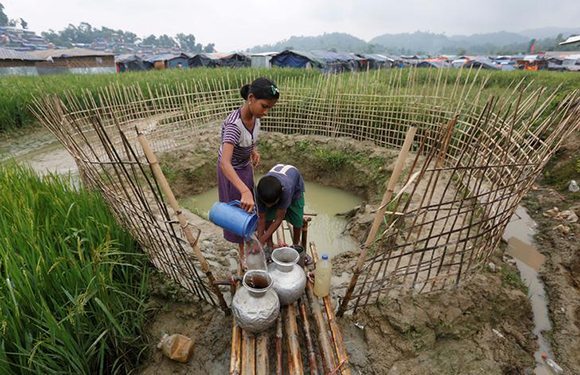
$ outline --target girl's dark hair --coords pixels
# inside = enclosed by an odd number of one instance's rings
[[[258,197],[263,203],[268,204],[272,204],[276,202],[281,197],[282,191],[282,186],[280,181],[276,177],[272,176],[265,176],[260,179],[257,188],[257,193]]]
[[[280,94],[279,90],[273,81],[269,79],[264,77],[260,77],[255,80],[250,84],[246,84],[241,88],[240,93],[244,100],[247,100],[250,93],[254,95],[258,99],[279,99]]]

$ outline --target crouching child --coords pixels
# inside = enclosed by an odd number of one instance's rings
[[[258,224],[258,236],[259,240],[262,245],[266,244],[273,249],[272,235],[281,224],[284,219],[293,226],[293,235],[292,237],[293,245],[298,245],[303,224],[304,204],[304,182],[300,173],[296,167],[286,164],[278,164],[271,169],[265,176],[260,179],[257,189],[257,202],[259,219]]]

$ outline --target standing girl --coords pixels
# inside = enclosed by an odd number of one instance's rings
[[[260,127],[260,120],[276,103],[280,94],[278,88],[271,80],[261,77],[251,83],[243,86],[240,91],[241,95],[245,101],[244,105],[228,115],[221,128],[221,144],[219,152],[217,171],[219,202],[230,202],[234,200],[240,200],[242,208],[250,213],[255,206],[253,172],[253,166],[258,165],[260,161],[260,156],[256,149],[256,143]],[[227,241],[239,244],[240,257],[243,257],[244,238],[224,229],[224,237]]]

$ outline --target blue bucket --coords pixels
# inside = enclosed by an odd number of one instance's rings
[[[216,202],[213,204],[209,213],[209,218],[211,222],[244,238],[248,238],[255,232],[258,222],[258,216],[253,213],[251,214],[239,207],[240,201],[236,200],[228,203],[222,202]]]

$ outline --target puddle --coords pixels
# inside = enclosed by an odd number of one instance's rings
[[[537,375],[548,375],[552,374],[551,370],[546,366],[540,354],[545,353],[552,358],[550,346],[543,334],[544,331],[549,331],[552,329],[548,313],[548,304],[543,282],[539,278],[538,273],[545,259],[544,255],[538,252],[533,243],[533,237],[535,233],[536,224],[523,207],[519,206],[517,209],[506,229],[503,235],[504,240],[508,241],[507,253],[513,257],[520,272],[523,281],[528,287],[528,294],[532,307],[535,327],[533,332],[538,338],[537,340],[539,348],[534,354],[536,365],[534,372]]]
[[[326,186],[313,182],[305,181],[306,190],[305,197],[305,213],[315,214],[309,226],[308,239],[315,242],[319,255],[327,254],[331,257],[346,251],[356,250],[358,246],[355,240],[348,234],[343,234],[348,220],[335,214],[347,211],[362,203],[362,199],[351,193],[339,189]],[[218,200],[217,187],[201,194],[184,199],[181,203],[187,208],[195,208],[199,212],[208,213],[213,203]],[[286,240],[290,242],[290,235],[286,233]],[[261,176],[256,176],[257,181]]]
[[[13,158],[17,161],[30,165],[37,173],[41,175],[49,173],[64,174],[71,174],[75,182],[78,182],[78,168],[72,156],[62,146],[48,130],[42,130],[40,131],[10,139],[4,139],[0,141],[0,162]]]

